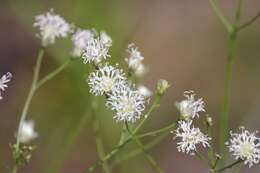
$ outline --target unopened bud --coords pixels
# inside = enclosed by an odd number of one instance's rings
[[[157,92],[160,96],[161,95],[165,94],[166,91],[170,86],[168,82],[169,81],[163,80],[165,79],[160,79],[157,83]]]

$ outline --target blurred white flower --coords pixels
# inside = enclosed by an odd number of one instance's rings
[[[195,151],[196,153],[196,145],[201,144],[202,144],[203,147],[208,147],[209,145],[208,141],[211,140],[208,136],[202,133],[199,128],[197,128],[191,127],[192,123],[192,120],[187,120],[189,121],[179,121],[178,124],[178,128],[175,130],[177,139],[178,138],[181,138],[181,141],[177,143],[177,148],[179,152],[183,152],[189,154],[194,154]]]
[[[199,117],[199,112],[205,112],[205,108],[204,110],[205,104],[202,98],[195,100],[195,95],[193,91],[185,91],[184,93],[184,97],[186,97],[186,99],[180,102],[178,102],[177,101],[176,106],[179,110],[182,118],[186,119],[190,119],[195,117],[195,116]]]
[[[145,86],[143,85],[139,85],[138,88],[137,88],[140,94],[147,98],[147,97],[151,97],[153,93],[152,91]]]
[[[241,133],[232,133],[232,130],[230,133],[231,136],[230,140],[225,144],[228,146],[229,150],[232,154],[237,160],[240,159],[244,161],[244,164],[248,164],[250,168],[253,164],[255,164],[259,163],[260,159],[260,138],[256,137],[256,135],[257,131],[252,133],[251,133],[247,130],[244,129],[244,127],[241,127]]]
[[[138,49],[138,47],[134,44],[132,43],[128,45],[128,47],[127,51],[129,54],[129,58],[126,58],[125,61],[127,62],[128,66],[128,68],[134,72],[138,77],[142,77],[147,71],[147,69],[142,62],[144,59],[144,58],[141,54],[141,53]]]
[[[137,121],[137,120],[141,118],[142,112],[145,108],[145,99],[137,90],[133,90],[127,85],[120,85],[114,90],[112,92],[109,96],[106,105],[114,111],[117,113],[114,117],[115,118],[117,122],[129,122],[133,123]]]
[[[35,125],[33,120],[28,120],[30,121],[24,121],[21,126],[21,130],[18,135],[18,139],[19,138],[21,143],[28,143],[34,139],[38,137],[38,133],[36,131],[35,133],[34,127]]]
[[[89,76],[87,81],[90,87],[90,92],[97,96],[98,95],[102,95],[105,93],[111,92],[116,86],[125,84],[125,79],[123,71],[114,67],[110,65],[105,64],[105,65],[100,67],[99,69],[94,72],[92,72]]]
[[[94,38],[94,35],[92,31],[90,30],[86,30],[78,29],[76,33],[74,33],[72,37],[73,49],[72,55],[76,57],[79,57],[82,53],[83,49],[86,47],[89,40]]]
[[[84,61],[82,61],[86,64],[87,63],[94,62],[96,64],[100,63],[103,60],[101,59],[105,59],[111,56],[108,54],[109,48],[105,44],[104,45],[102,41],[99,37],[97,38],[96,38],[88,40],[87,44],[84,49],[83,51],[83,55],[82,57]]]
[[[112,40],[110,36],[104,31],[101,31],[100,34],[100,39],[103,44],[107,47],[111,47],[112,45]]]
[[[38,15],[35,17],[35,21],[33,25],[34,27],[38,27],[40,31],[39,35],[37,35],[41,38],[42,42],[42,46],[47,46],[55,43],[55,39],[59,37],[60,37],[64,38],[68,36],[68,34],[72,32],[73,31],[72,26],[65,21],[64,18],[63,18],[58,15],[54,13],[53,9],[50,10],[50,11],[45,14]]]
[[[8,87],[7,83],[11,81],[12,75],[10,72],[7,72],[7,73],[3,75],[0,79],[0,100],[3,99],[1,92],[1,91],[5,91],[5,87],[6,89]]]
[[[163,95],[170,86],[170,85],[168,81],[164,79],[160,79],[159,81],[158,79],[157,86],[156,90],[157,88],[157,92],[159,95]]]

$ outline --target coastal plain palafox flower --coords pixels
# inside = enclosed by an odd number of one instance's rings
[[[83,50],[82,59],[83,57],[83,63],[89,63],[93,62],[97,64],[101,62],[104,59],[108,59],[106,58],[110,57],[109,52],[109,47],[105,44],[103,39],[102,41],[100,37],[96,37],[98,38],[89,39],[86,45]]]
[[[208,141],[211,140],[208,136],[202,133],[199,128],[196,128],[192,127],[192,120],[184,121],[183,120],[178,122],[178,127],[175,131],[176,135],[176,138],[180,138],[180,140],[177,144],[177,148],[179,152],[183,152],[189,154],[187,153],[194,154],[194,151],[195,153],[197,149],[197,145],[200,144],[204,147],[208,147],[209,145]]]
[[[1,96],[1,91],[6,91],[4,90],[8,87],[7,83],[11,81],[12,75],[10,72],[7,72],[7,73],[3,75],[0,79],[0,100],[3,99],[2,94]]]
[[[231,137],[230,139],[226,144],[229,150],[236,159],[240,159],[244,161],[244,164],[248,164],[250,168],[253,164],[255,164],[259,163],[260,159],[260,138],[256,136],[257,131],[252,133],[251,133],[247,130],[244,129],[244,127],[241,127],[241,133],[234,133],[231,131],[230,133]]]
[[[120,85],[110,94],[107,100],[106,105],[114,111],[115,111],[116,115],[113,117],[115,118],[117,122],[128,122],[133,123],[137,121],[137,120],[141,118],[142,112],[145,108],[145,99],[143,95],[142,95],[136,90],[131,89],[130,86],[126,85]]]
[[[67,37],[69,33],[73,32],[72,25],[68,24],[62,17],[56,14],[55,14],[53,9],[52,9],[45,14],[38,15],[35,17],[35,21],[33,25],[35,27],[39,28],[40,31],[38,35],[41,39],[42,43],[42,46],[47,46],[55,43],[56,38],[62,37],[63,38]]]
[[[127,62],[128,66],[128,68],[134,72],[138,77],[142,77],[147,71],[147,69],[142,62],[144,59],[144,58],[141,53],[138,49],[138,47],[134,44],[132,43],[128,45],[128,47],[127,52],[129,53],[129,57],[124,60]]]
[[[152,96],[153,92],[145,86],[144,85],[140,85],[137,87],[137,91],[138,90],[140,94],[147,98],[148,97]]]
[[[105,94],[106,93],[111,92],[117,87],[115,86],[124,85],[125,83],[125,76],[122,70],[114,67],[110,65],[106,64],[100,67],[99,68],[99,69],[95,71],[90,74],[87,81],[90,88],[90,92],[96,96]]]
[[[195,95],[193,91],[185,91],[184,93],[184,97],[186,97],[186,99],[176,103],[176,106],[179,110],[182,118],[186,119],[190,119],[196,117],[196,116],[199,117],[199,112],[205,112],[204,106],[205,108],[205,103],[202,98],[197,99],[196,101],[195,96]]]
[[[84,48],[86,47],[89,40],[94,38],[94,35],[92,31],[90,30],[86,30],[78,29],[73,35],[72,37],[73,49],[72,55],[76,57],[80,56],[81,55]]]
[[[34,139],[38,137],[38,133],[36,131],[35,133],[34,127],[35,125],[33,120],[30,120],[22,122],[21,129],[18,135],[18,139],[19,138],[21,143],[28,143],[32,141]]]

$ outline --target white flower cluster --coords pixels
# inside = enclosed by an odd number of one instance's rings
[[[255,164],[259,163],[260,159],[260,138],[256,136],[257,131],[252,133],[251,133],[247,130],[244,129],[244,127],[241,127],[241,133],[233,133],[231,130],[230,134],[231,136],[230,140],[225,144],[228,146],[229,150],[232,154],[237,160],[240,159],[244,161],[244,164],[248,164],[250,168],[253,164]]]
[[[44,47],[55,43],[56,38],[62,37],[63,38],[67,37],[69,33],[73,32],[72,25],[68,24],[63,18],[56,14],[55,14],[53,9],[50,10],[50,11],[45,14],[38,15],[35,17],[35,21],[33,26],[39,28],[40,32],[38,35],[41,38],[42,44]]]
[[[8,87],[7,83],[11,81],[12,75],[10,72],[7,72],[7,73],[3,75],[0,79],[0,100],[3,99],[1,91],[2,92],[3,90],[4,92],[7,87]]]
[[[108,36],[106,32],[102,31],[101,31],[99,35],[95,33],[92,34],[88,39],[84,39],[84,46],[85,47],[81,48],[83,61],[85,64],[88,63],[94,62],[95,64],[99,64],[101,61],[106,59],[111,56],[109,54],[109,49],[112,45],[112,39]],[[79,45],[78,43],[74,42],[75,45],[78,45],[77,47],[79,47]],[[99,36],[94,36],[97,35]]]
[[[193,91],[185,91],[183,96],[187,98],[186,99],[180,102],[176,103],[176,107],[179,109],[181,117],[182,120],[178,122],[178,126],[175,132],[176,133],[176,137],[180,138],[181,141],[177,143],[177,148],[179,152],[184,152],[188,154],[195,154],[193,153],[197,151],[196,145],[200,144],[204,147],[209,147],[209,143],[207,142],[211,140],[211,138],[201,132],[199,128],[194,128],[196,127],[192,126],[193,120],[191,120],[197,116],[198,118],[199,116],[199,112],[203,111],[204,113],[204,107],[205,103],[203,102],[202,98],[195,100],[195,95]]]
[[[129,53],[129,57],[124,60],[127,62],[128,66],[129,69],[134,72],[136,76],[142,77],[147,71],[147,69],[142,62],[144,59],[144,58],[141,54],[141,53],[138,49],[138,47],[134,44],[132,43],[128,45],[128,49],[127,52]]]
[[[178,123],[178,127],[175,132],[176,132],[176,136],[177,138],[181,138],[181,141],[177,143],[177,148],[179,152],[184,152],[188,154],[194,154],[195,151],[196,153],[196,145],[201,144],[202,144],[203,147],[208,147],[209,145],[208,141],[211,139],[206,135],[201,132],[199,128],[196,128],[192,127],[192,120],[188,120],[186,121],[179,121]]]
[[[94,38],[94,35],[92,31],[90,30],[85,30],[79,29],[73,34],[72,38],[73,50],[72,54],[74,57],[78,57],[81,56],[83,49],[86,47],[89,40]]]
[[[35,133],[34,127],[35,125],[33,120],[30,120],[22,122],[21,129],[18,135],[18,139],[19,138],[21,143],[28,143],[32,141],[34,139],[38,137],[38,133],[36,131]]]
[[[182,118],[187,119],[185,120],[191,119],[197,117],[195,116],[199,117],[199,112],[205,112],[205,108],[204,110],[205,104],[202,98],[195,100],[195,96],[194,91],[185,91],[184,93],[184,97],[186,97],[186,99],[180,102],[178,102],[177,101],[176,106],[179,110]]]

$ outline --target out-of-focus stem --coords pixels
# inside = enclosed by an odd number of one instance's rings
[[[97,99],[95,98],[93,99],[92,100],[92,109],[93,125],[93,129],[95,134],[96,146],[97,152],[100,159],[103,159],[101,158],[105,157],[105,152],[104,148],[103,141],[100,131],[101,131],[100,127],[100,123],[96,113],[97,107]],[[103,170],[105,173],[109,173],[111,172],[108,164],[107,161],[103,161],[102,166]]]
[[[158,173],[164,173],[164,172],[160,166],[157,162],[147,151],[142,143],[139,139],[135,137],[128,126],[127,121],[125,124],[128,131],[131,136],[131,137],[136,143],[142,151],[144,154],[149,163],[151,164]]]
[[[243,161],[239,159],[239,160],[236,161],[224,167],[217,170],[215,171],[217,172],[221,172],[227,169],[229,169],[238,164],[242,162]]]

